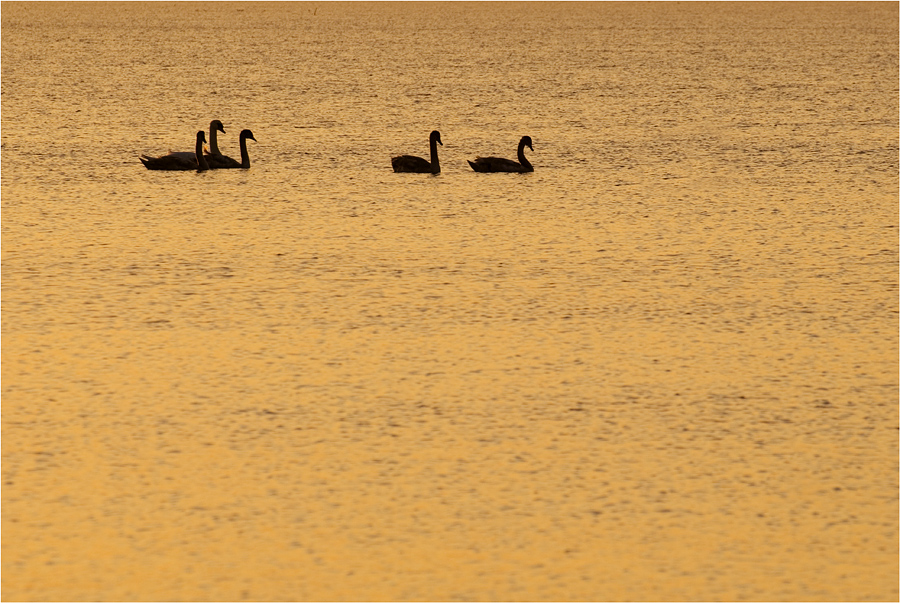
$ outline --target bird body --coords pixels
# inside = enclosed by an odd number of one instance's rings
[[[436,130],[431,132],[429,139],[431,162],[420,157],[405,155],[393,157],[391,161],[394,172],[419,173],[431,173],[436,174],[440,173],[440,166],[437,151],[437,144],[442,144],[439,132]]]
[[[209,143],[210,153],[216,155],[220,154],[217,144],[217,132],[225,133],[224,126],[220,120],[215,119],[210,122],[209,133]],[[196,156],[194,152],[170,152],[166,155],[157,157],[159,158],[166,157],[175,157],[192,161],[196,161]]]
[[[205,155],[205,158],[208,163],[210,169],[234,169],[238,168],[247,169],[250,167],[250,163],[249,154],[247,150],[247,139],[256,140],[253,134],[248,128],[241,132],[239,137],[240,143],[241,162],[237,162],[235,159],[219,154],[210,153]]]
[[[503,158],[495,157],[479,157],[472,161],[467,161],[475,172],[507,172],[520,173],[533,172],[534,168],[524,155],[524,147],[528,147],[533,151],[532,141],[530,136],[523,136],[519,142],[517,152],[518,162]]]
[[[203,146],[206,142],[205,132],[201,130],[197,132],[196,139],[196,148],[192,158],[188,159],[181,155],[171,154],[159,157],[141,156],[139,159],[148,170],[177,171],[188,171],[193,170],[204,171],[210,168],[203,154]]]

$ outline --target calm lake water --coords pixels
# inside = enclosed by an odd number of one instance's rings
[[[897,600],[898,586],[898,4],[444,3],[110,4],[2,3],[3,599],[29,600]],[[148,172],[137,156],[189,150],[212,119],[222,119],[221,150],[237,157],[238,132],[249,127],[251,170]],[[523,134],[533,138],[532,174],[478,174],[465,163],[479,154],[512,157]],[[394,174],[389,159],[398,154],[426,155],[430,130],[441,131],[441,175]]]

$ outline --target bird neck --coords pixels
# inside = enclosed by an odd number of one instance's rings
[[[211,125],[210,130],[210,141],[209,139],[210,154],[217,155],[221,154],[218,148],[217,143],[217,131],[215,127]]]
[[[197,138],[196,147],[195,151],[198,164],[198,171],[203,171],[209,169],[208,164],[204,156],[203,151],[203,140],[199,135]]]
[[[519,163],[528,171],[532,171],[533,167],[531,163],[526,159],[524,152],[525,145],[521,142],[518,147],[518,153],[517,151],[518,159]]]
[[[241,135],[240,142],[241,166],[246,169],[250,167],[250,163],[249,154],[247,148],[247,138]]]
[[[432,173],[440,173],[440,166],[438,156],[437,147],[437,143],[436,139],[430,139],[430,160],[432,171]]]

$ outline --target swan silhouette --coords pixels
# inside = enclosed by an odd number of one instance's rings
[[[190,160],[178,155],[171,154],[155,158],[141,155],[140,160],[148,170],[182,171],[194,170],[203,171],[210,169],[203,154],[203,146],[206,142],[205,132],[201,130],[197,132],[195,152]]]
[[[225,133],[224,126],[220,120],[215,119],[210,122],[209,133],[209,144],[210,154],[219,155],[220,154],[217,144],[217,131],[220,132]],[[195,152],[171,152],[167,155],[180,157],[184,159],[191,160],[195,159]]]
[[[475,172],[517,172],[521,173],[534,171],[532,164],[528,161],[524,154],[524,147],[528,146],[533,152],[532,139],[528,136],[523,136],[519,142],[517,152],[518,162],[507,159],[495,157],[479,157],[472,161],[467,161]]]
[[[246,169],[250,168],[250,161],[247,149],[247,138],[256,141],[253,133],[248,129],[242,130],[239,137],[240,143],[241,163],[234,159],[220,154],[207,154],[205,157],[210,169],[228,169],[241,168]]]
[[[423,158],[407,155],[393,157],[391,161],[394,172],[421,173],[431,173],[436,174],[440,173],[440,166],[437,151],[437,144],[442,144],[439,132],[436,130],[431,132],[429,137],[430,149],[430,162]]]

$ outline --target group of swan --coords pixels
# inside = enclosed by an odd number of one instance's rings
[[[503,158],[495,157],[478,157],[473,161],[467,161],[475,172],[513,172],[518,173],[533,172],[534,168],[524,155],[524,150],[526,146],[534,152],[530,136],[523,136],[519,142],[517,152],[518,162]],[[394,172],[429,173],[435,174],[440,173],[440,165],[437,152],[437,144],[442,144],[439,131],[431,131],[429,139],[431,161],[419,157],[407,155],[398,156],[391,159]]]
[[[247,169],[251,166],[247,147],[247,139],[256,140],[252,132],[248,129],[241,131],[239,138],[241,161],[239,162],[232,158],[221,154],[217,145],[217,132],[226,133],[221,121],[214,120],[210,122],[209,153],[203,153],[203,146],[207,141],[203,130],[197,132],[195,152],[171,152],[166,155],[155,157],[142,155],[139,159],[148,170],[184,171],[191,170],[204,171],[210,169],[231,169],[240,168]]]
[[[241,162],[220,154],[217,143],[217,132],[226,133],[222,121],[214,120],[210,122],[209,153],[204,153],[203,146],[207,142],[204,130],[196,133],[196,146],[194,152],[171,152],[166,155],[155,157],[143,155],[138,158],[148,170],[178,171],[240,168],[247,169],[251,166],[247,147],[247,139],[256,140],[252,132],[248,129],[241,131],[239,138]],[[524,155],[525,146],[534,151],[531,136],[523,136],[519,142],[517,152],[518,162],[500,157],[479,157],[467,163],[477,172],[511,172],[518,173],[533,172],[534,168]],[[420,157],[405,155],[393,157],[391,162],[394,172],[439,174],[441,170],[437,152],[437,144],[443,145],[439,133],[436,129],[429,135],[430,151],[430,161]]]

